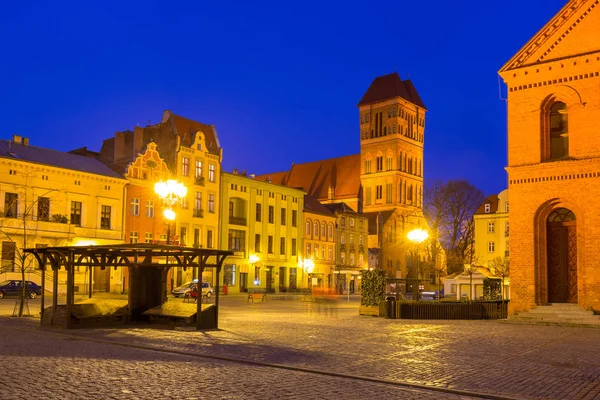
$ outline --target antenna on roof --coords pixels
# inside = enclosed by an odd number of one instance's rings
[[[394,68],[394,72],[397,72],[397,69],[395,65]]]

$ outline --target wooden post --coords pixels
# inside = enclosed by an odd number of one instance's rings
[[[60,266],[59,265],[55,265],[52,267],[53,271],[53,308],[51,324],[53,327],[55,323],[55,319],[58,303],[58,271]]]
[[[40,265],[42,274],[41,275],[41,286],[42,294],[41,292],[40,313],[40,325],[41,327],[42,323],[44,316],[45,291],[45,275],[46,271],[45,260],[45,255],[44,257],[44,264]]]
[[[89,273],[88,280],[88,287],[89,289],[88,298],[92,298],[93,289],[92,284],[93,286],[93,272],[94,270],[92,266],[88,266]]]
[[[201,315],[202,309],[202,277],[205,265],[206,259],[204,255],[200,253],[199,258],[199,265],[198,288],[197,306],[196,325],[196,329],[200,331],[202,324],[202,319]]]
[[[72,303],[71,298],[73,289],[74,277],[72,272],[73,266],[71,262],[71,257],[69,254],[69,260],[66,265],[67,275],[67,290],[66,302],[67,300],[66,309],[66,322],[65,326],[68,330],[70,328],[71,322]]]

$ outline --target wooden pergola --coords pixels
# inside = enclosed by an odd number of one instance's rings
[[[207,307],[203,308],[202,295],[198,296],[196,307],[196,329],[218,329],[219,287],[219,277],[225,257],[234,254],[230,251],[151,244],[121,244],[123,245],[69,246],[34,248],[23,249],[25,253],[31,253],[37,260],[42,271],[41,324],[44,324],[46,312],[52,311],[51,322],[55,326],[56,315],[65,312],[64,328],[73,328],[75,321],[73,317],[75,293],[75,267],[89,267],[89,298],[92,298],[92,268],[129,268],[128,312],[125,322],[149,320],[147,312],[164,304],[167,300],[167,273],[171,267],[197,268],[200,281],[205,268],[216,268],[215,304],[212,312],[206,312]],[[65,309],[59,313],[58,296],[58,272],[61,268],[65,269],[67,276]],[[45,276],[48,266],[53,270],[53,279],[52,308],[45,309]],[[202,319],[203,309],[207,315]]]

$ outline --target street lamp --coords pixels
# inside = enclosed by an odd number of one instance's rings
[[[257,255],[253,254],[249,256],[249,262],[254,268],[254,285],[257,286],[260,284],[259,272],[260,268],[255,265],[260,259]]]
[[[163,214],[164,218],[168,221],[167,236],[166,244],[170,244],[170,231],[171,221],[175,221],[176,214],[173,208],[187,195],[187,187],[182,183],[175,180],[168,180],[166,181],[161,181],[156,183],[154,187],[154,192],[158,195],[166,209],[164,209]]]
[[[417,301],[418,299],[418,294],[420,289],[419,287],[420,283],[419,278],[421,267],[421,259],[420,255],[418,251],[420,246],[429,236],[428,232],[420,228],[416,228],[408,232],[407,236],[408,240],[415,244],[417,247],[417,259],[418,263],[417,268]]]
[[[308,275],[312,273],[314,271],[315,265],[313,260],[311,259],[305,259],[303,260],[300,256],[298,259],[298,267],[302,269],[303,270],[303,274],[306,275],[307,279],[307,287],[305,288],[308,288],[309,284]]]

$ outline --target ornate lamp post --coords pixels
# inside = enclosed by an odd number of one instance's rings
[[[420,289],[419,287],[420,283],[419,284],[421,265],[421,258],[419,252],[419,248],[421,244],[430,236],[427,231],[420,228],[416,228],[408,232],[407,237],[410,242],[414,243],[417,247],[417,289],[417,301],[419,298],[418,294]]]
[[[171,221],[174,221],[176,217],[176,213],[173,209],[187,194],[187,188],[184,184],[174,180],[163,181],[157,182],[154,187],[155,192],[159,197],[166,208],[164,209],[163,214],[164,218],[168,221],[167,234],[167,245],[170,244],[170,233]]]

